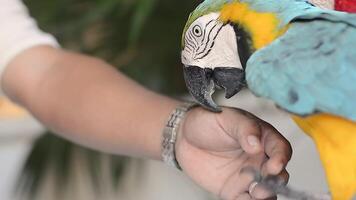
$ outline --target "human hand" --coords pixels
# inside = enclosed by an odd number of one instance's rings
[[[248,169],[252,169],[258,172],[263,176],[278,176],[283,182],[287,183],[289,176],[285,168],[292,155],[292,150],[288,141],[274,128],[270,124],[243,110],[230,108],[224,108],[222,113],[213,113],[200,108],[195,108],[187,113],[187,115],[180,127],[176,144],[176,158],[183,171],[202,187],[225,200],[239,200],[275,198],[274,194],[266,189],[262,184],[256,184],[255,173]]]

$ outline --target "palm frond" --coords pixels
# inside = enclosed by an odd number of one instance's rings
[[[26,196],[30,199],[36,199],[36,196],[39,191],[41,184],[47,176],[50,168],[55,180],[58,194],[64,191],[70,180],[70,172],[74,157],[73,158],[73,153],[80,154],[80,156],[85,158],[83,167],[88,169],[92,184],[96,186],[97,192],[100,193],[100,185],[95,184],[100,183],[103,170],[101,169],[102,165],[100,164],[102,160],[103,154],[74,144],[53,134],[53,133],[48,132],[36,140],[29,154],[19,178],[15,192],[21,196]],[[112,179],[112,187],[116,189],[125,169],[125,167],[129,158],[120,156],[108,155],[109,157],[111,166],[110,167],[110,176]]]

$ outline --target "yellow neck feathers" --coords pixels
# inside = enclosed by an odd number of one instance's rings
[[[249,7],[247,3],[233,2],[235,3],[228,4],[223,7],[220,14],[220,19],[224,22],[232,22],[242,26],[250,35],[254,49],[259,49],[267,45],[284,33],[287,29],[287,27],[282,29],[278,29],[279,21],[276,15],[272,13],[263,13],[252,10]]]

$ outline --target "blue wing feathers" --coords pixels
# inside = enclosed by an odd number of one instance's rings
[[[259,96],[267,97],[273,100],[281,107],[291,112],[301,115],[308,115],[317,112],[323,112],[338,115],[356,121],[356,15],[330,11],[324,11],[322,12],[309,14],[296,18],[286,33],[274,42],[266,47],[254,53],[248,62],[246,72],[248,85],[251,90]]]

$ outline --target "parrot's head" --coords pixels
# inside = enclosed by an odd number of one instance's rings
[[[237,26],[230,22],[225,22],[221,20],[220,13],[216,10],[211,13],[209,9],[205,9],[206,15],[200,6],[190,16],[182,37],[182,46],[181,59],[184,66],[184,75],[186,84],[191,95],[203,106],[218,113],[220,109],[213,100],[212,95],[216,88],[225,90],[226,94],[226,98],[230,98],[239,92],[246,85],[245,76],[245,71],[246,63],[252,52],[251,49],[249,34],[241,27]]]
[[[216,88],[225,90],[226,94],[226,98],[230,98],[236,94],[247,85],[245,78],[245,70],[248,60],[255,51],[269,44],[286,31],[287,27],[280,26],[280,22],[276,14],[254,10],[248,3],[234,0],[205,0],[192,12],[184,29],[182,39],[182,47],[181,58],[184,65],[184,74],[187,87],[192,96],[203,106],[218,113],[220,109],[213,100],[212,95]]]

